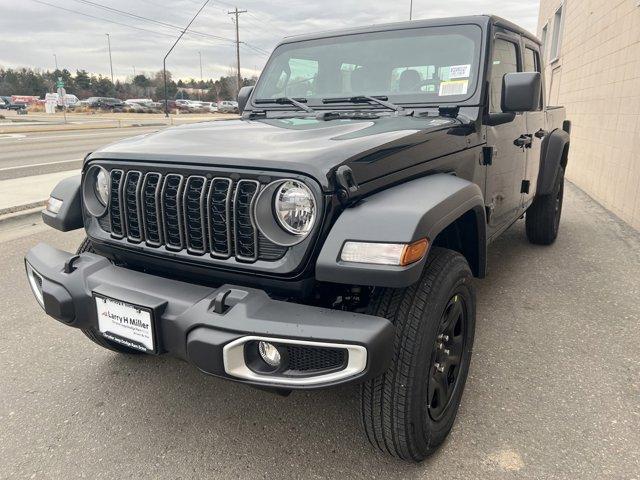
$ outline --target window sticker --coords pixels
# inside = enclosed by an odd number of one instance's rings
[[[455,81],[445,81],[440,83],[439,96],[463,95],[467,93],[469,80],[457,80]]]
[[[453,66],[449,67],[449,79],[466,78],[470,78],[470,72],[471,64],[461,65]]]

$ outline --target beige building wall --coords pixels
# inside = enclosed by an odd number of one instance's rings
[[[568,117],[572,122],[571,145],[567,177],[603,205],[640,231],[640,0],[541,0],[537,35],[545,42],[545,70],[549,105],[565,105]],[[553,31],[557,20],[556,11],[562,7],[557,59],[553,59]],[[546,34],[542,30],[547,25]]]

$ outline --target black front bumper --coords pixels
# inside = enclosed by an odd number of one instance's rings
[[[298,389],[319,388],[368,379],[381,374],[389,365],[393,344],[394,326],[384,318],[274,300],[261,290],[229,285],[213,288],[159,277],[115,266],[103,257],[90,253],[77,256],[40,243],[29,251],[25,260],[42,278],[42,292],[46,314],[72,327],[99,329],[94,294],[116,299],[150,309],[155,320],[158,353],[167,353],[190,362],[206,373],[261,386]],[[277,375],[257,374],[244,367],[245,374],[236,374],[230,355],[232,345],[243,345],[243,339],[271,339],[296,345],[345,347],[348,356],[358,357],[360,368],[350,370],[351,374],[311,373],[298,378],[316,378],[290,384]],[[234,362],[243,361],[236,348]]]

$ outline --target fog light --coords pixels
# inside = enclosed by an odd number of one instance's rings
[[[26,263],[26,267],[28,279],[31,288],[33,293],[41,307],[44,308],[44,303],[42,287],[43,280],[41,276],[33,269],[29,263]]]
[[[272,367],[278,367],[281,362],[281,356],[278,348],[274,345],[268,342],[260,341],[258,344],[258,349],[261,357],[263,361]]]

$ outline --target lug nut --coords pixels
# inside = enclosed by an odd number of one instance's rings
[[[443,371],[444,373],[444,366],[439,363],[435,363],[434,365],[437,371],[442,373]]]
[[[442,342],[447,342],[449,340],[449,336],[447,335],[442,334],[438,336],[438,340]]]
[[[450,354],[450,350],[448,349],[444,349],[443,352],[445,355],[449,355]]]

